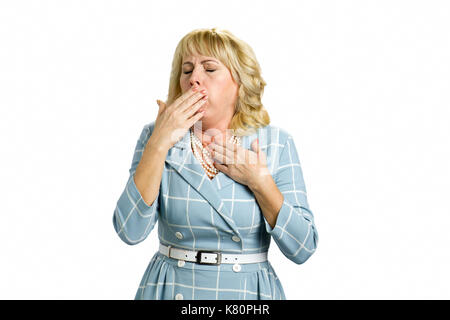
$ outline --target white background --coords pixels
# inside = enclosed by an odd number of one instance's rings
[[[158,245],[156,228],[144,242],[136,246],[128,246],[119,239],[112,225],[113,210],[126,182],[135,145],[143,126],[156,118],[156,99],[166,99],[172,58],[177,43],[185,34],[196,28],[225,28],[251,45],[256,54],[267,83],[263,98],[274,125],[282,127],[293,135],[300,156],[310,204],[319,233],[319,248],[305,264],[297,265],[283,256],[272,241],[269,257],[283,285],[288,299],[450,299],[450,205],[448,199],[450,188],[450,110],[450,5],[448,1],[260,1],[4,1],[0,1],[0,108],[1,169],[0,295],[1,299],[133,299],[140,280]]]

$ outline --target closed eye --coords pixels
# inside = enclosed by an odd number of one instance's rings
[[[182,73],[187,74],[188,74],[192,72],[193,71],[186,72],[188,71],[186,71]],[[217,70],[215,70],[205,70],[208,72],[213,72]]]

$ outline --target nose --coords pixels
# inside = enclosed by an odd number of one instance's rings
[[[200,88],[200,82],[197,80],[193,80],[191,77],[190,83],[191,87],[195,87]]]
[[[195,67],[191,72],[189,80],[191,87],[196,87],[201,88],[202,84],[202,76],[201,71],[199,67]]]

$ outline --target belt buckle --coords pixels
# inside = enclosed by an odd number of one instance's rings
[[[214,251],[208,251],[200,250],[202,251],[197,251],[196,258],[196,263],[200,264],[215,265],[220,265],[221,263],[221,259],[222,255],[220,252]],[[203,262],[202,259],[202,254],[216,254],[216,262]]]

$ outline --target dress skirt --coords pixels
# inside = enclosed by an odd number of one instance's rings
[[[143,276],[134,300],[169,300],[173,299],[198,300],[286,300],[285,295],[281,284],[269,261],[258,263],[232,265],[234,264],[208,265],[182,261],[167,257],[159,252],[156,252],[149,264]]]

